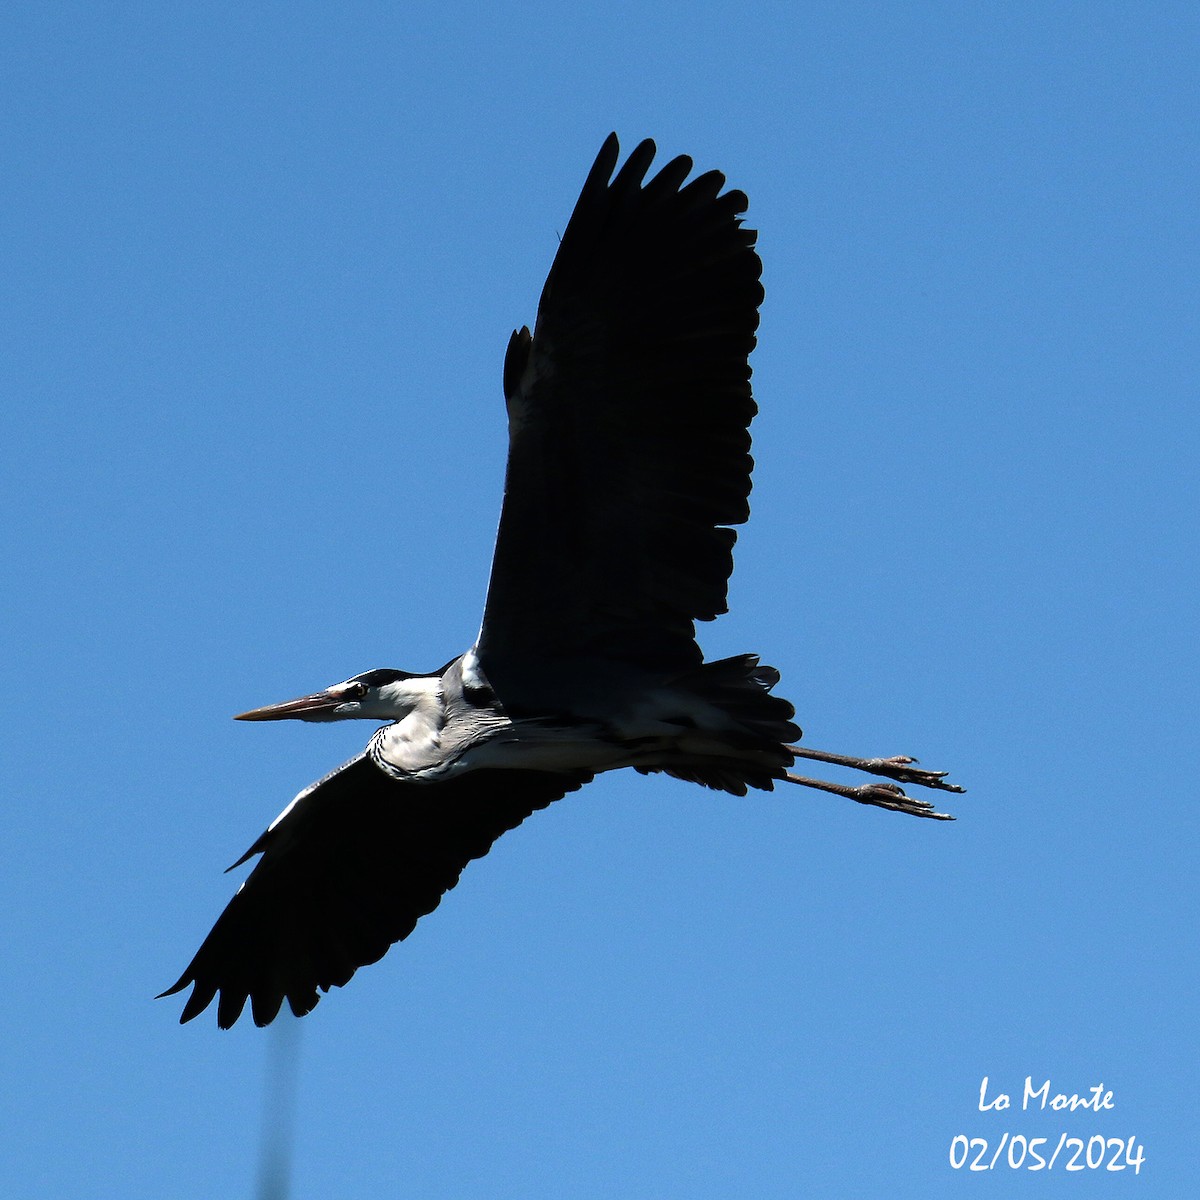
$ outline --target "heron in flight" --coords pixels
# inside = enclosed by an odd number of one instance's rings
[[[298,1017],[409,933],[457,882],[464,867],[526,818],[603,772],[623,768],[659,773],[739,796],[786,781],[909,815],[946,820],[929,801],[906,795],[901,784],[963,791],[907,756],[861,759],[801,747],[792,704],[772,693],[780,674],[750,654],[705,663],[693,626],[725,612],[736,526],[748,520],[752,464],[748,427],[756,411],[748,365],[763,295],[755,233],[741,225],[748,199],[714,170],[688,180],[693,162],[678,156],[647,179],[656,146],[643,140],[620,167],[616,134],[605,140],[564,232],[540,299],[534,328],[513,332],[503,365],[509,444],[502,512],[480,633],[473,647],[433,673],[373,669],[309,695],[240,714],[238,720],[381,721],[363,753],[300,793],[233,866],[261,856],[168,996],[193,985],[180,1019],[187,1022],[217,999],[217,1024],[228,1029],[250,1003],[256,1025],[271,1023],[285,999]],[[792,772],[797,757],[854,768],[879,778],[851,787]]]

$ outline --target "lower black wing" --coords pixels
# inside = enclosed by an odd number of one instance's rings
[[[377,961],[454,887],[467,863],[486,854],[499,836],[590,779],[589,774],[564,775],[525,770],[482,770],[432,783],[400,781],[382,771],[364,754],[303,791],[234,866],[259,853],[262,857],[220,917],[182,976],[163,996],[194,986],[180,1019],[189,1022],[218,997],[218,1026],[232,1027],[249,999],[255,1024],[263,1027],[276,1017],[285,998],[298,1017],[314,1009],[321,991],[346,984],[358,967]]]

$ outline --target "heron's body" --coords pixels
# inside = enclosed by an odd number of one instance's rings
[[[480,769],[526,768],[554,772],[601,772],[629,766],[644,771],[712,773],[714,778],[734,772],[742,776],[724,788],[744,795],[746,783],[762,787],[793,759],[778,743],[800,734],[790,720],[792,706],[766,693],[776,674],[750,657],[707,664],[677,679],[642,680],[639,687],[586,693],[577,704],[534,715],[511,714],[487,682],[474,650],[450,663],[439,675],[405,681],[415,702],[407,715],[377,730],[367,752],[373,764],[396,778],[429,782]],[[721,702],[732,681],[754,713],[731,714]]]
[[[435,673],[372,670],[312,695],[242,714],[243,719],[384,720],[359,757],[299,794],[243,857],[262,857],[170,993],[194,985],[181,1019],[191,1019],[219,995],[218,1022],[230,1026],[250,1000],[257,1023],[272,1021],[285,998],[298,1015],[406,935],[504,831],[602,772],[623,768],[662,773],[739,795],[787,780],[918,816],[943,816],[891,782],[846,786],[798,777],[788,770],[797,756],[851,766],[901,782],[961,791],[906,758],[853,759],[798,747],[792,705],[771,693],[780,676],[751,654],[704,663],[693,624],[724,612],[735,533],[749,513],[751,392],[749,364],[762,292],[753,232],[740,227],[747,200],[713,171],[686,182],[691,160],[677,157],[647,182],[654,144],[641,143],[614,177],[619,148],[613,135],[602,148],[564,234],[542,296],[535,330],[513,333],[503,367],[510,440],[503,509],[481,632],[473,648]]]

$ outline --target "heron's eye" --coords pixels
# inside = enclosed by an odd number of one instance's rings
[[[360,681],[354,681],[347,687],[346,698],[358,700],[366,697],[368,693],[369,689],[367,685]]]

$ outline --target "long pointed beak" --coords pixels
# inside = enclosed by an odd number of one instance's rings
[[[343,701],[332,696],[327,692],[320,692],[287,701],[250,710],[236,715],[233,719],[245,721],[265,721],[295,718],[311,720],[314,715],[332,711]]]

